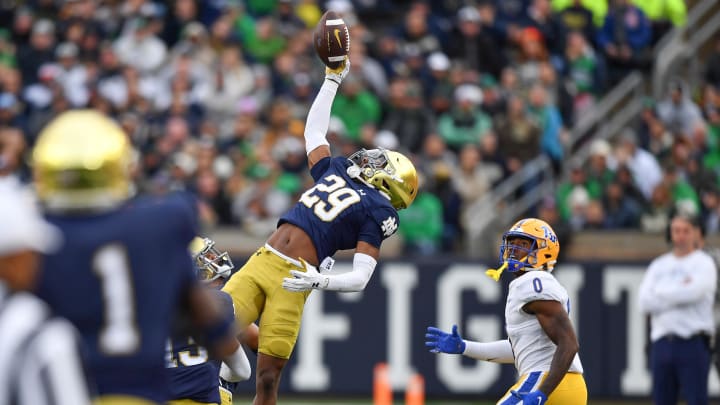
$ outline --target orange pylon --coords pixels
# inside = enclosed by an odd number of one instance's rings
[[[374,366],[373,385],[373,405],[392,405],[393,394],[390,382],[388,367],[386,363],[379,363]]]
[[[425,401],[425,384],[423,376],[418,373],[414,373],[408,381],[405,394],[405,405],[424,405]]]

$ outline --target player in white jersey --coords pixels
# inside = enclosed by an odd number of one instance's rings
[[[520,378],[496,404],[500,405],[523,404],[544,405],[587,405],[587,390],[578,353],[579,346],[573,326],[568,315],[570,306],[568,294],[551,273],[556,262],[560,247],[555,233],[546,222],[531,217],[516,222],[504,235],[500,251],[501,268],[487,271],[497,281],[504,269],[515,274],[515,278],[510,282],[505,312],[507,339],[488,343],[463,340],[454,325],[450,334],[429,326],[426,335],[426,346],[436,353],[462,354],[476,359],[500,363],[514,363]]]

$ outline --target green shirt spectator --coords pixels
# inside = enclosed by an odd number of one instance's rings
[[[431,193],[427,192],[421,190],[414,202],[411,206],[398,212],[400,219],[399,233],[403,238],[405,245],[406,253],[416,253],[429,254],[436,253],[440,246],[443,229],[443,207],[438,197]]]
[[[492,119],[478,107],[482,101],[482,92],[478,86],[465,84],[458,87],[455,92],[455,97],[456,103],[453,109],[447,113],[442,114],[438,122],[438,132],[445,141],[448,146],[455,150],[459,151],[465,144],[479,144],[484,135],[492,128]]]
[[[246,50],[254,59],[263,64],[270,64],[278,54],[282,52],[286,46],[286,40],[274,29],[275,21],[268,17],[257,21],[255,34],[246,40]]]
[[[361,128],[368,124],[377,124],[381,116],[381,105],[377,97],[372,93],[364,89],[359,78],[350,75],[344,81],[339,93],[335,99],[331,111],[331,115],[340,119],[344,125],[349,138],[356,142],[360,140],[360,136]]]

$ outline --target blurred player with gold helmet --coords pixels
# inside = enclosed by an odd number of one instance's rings
[[[326,135],[329,123],[331,106],[340,83],[350,70],[348,59],[337,70],[326,70],[326,78],[309,111],[304,134],[309,167],[315,184],[303,193],[296,205],[280,218],[277,228],[262,247],[254,253],[240,271],[234,274],[223,289],[232,296],[239,322],[246,326],[260,318],[256,392],[255,404],[275,404],[281,373],[295,346],[305,302],[311,290],[362,291],[374,272],[382,242],[396,232],[399,224],[398,211],[411,205],[418,192],[417,173],[411,161],[401,153],[383,149],[361,150],[349,157],[332,157]],[[328,274],[335,251],[354,249],[352,271],[342,274]]]
[[[587,390],[578,353],[579,346],[573,326],[569,318],[570,303],[567,292],[551,273],[554,269],[560,249],[558,238],[552,228],[544,221],[534,218],[526,218],[517,222],[503,235],[499,253],[501,265],[497,270],[488,270],[487,274],[497,281],[504,269],[514,274],[515,278],[510,282],[506,304],[505,317],[508,339],[486,343],[464,340],[458,332],[457,324],[449,334],[435,327],[428,327],[425,337],[427,346],[431,352],[439,353],[462,354],[476,359],[501,363],[514,363],[520,378],[496,404],[503,405],[521,404],[576,405],[587,405]]]
[[[131,175],[133,152],[127,136],[110,118],[95,110],[75,110],[62,113],[45,127],[40,134],[32,154],[33,173],[38,196],[44,207],[47,219],[62,232],[64,244],[58,252],[46,255],[37,292],[59,315],[68,319],[79,329],[88,353],[88,370],[97,386],[96,404],[159,404],[167,400],[167,383],[163,374],[165,346],[178,302],[186,302],[190,318],[198,334],[219,358],[237,351],[233,321],[222,316],[204,289],[198,284],[187,246],[197,232],[196,203],[190,196],[178,194],[160,197],[133,197],[134,191]]]

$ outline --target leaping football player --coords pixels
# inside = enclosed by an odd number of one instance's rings
[[[504,269],[516,276],[510,283],[505,310],[506,331],[509,339],[486,343],[464,340],[457,331],[457,324],[449,334],[435,327],[428,327],[426,334],[426,346],[434,353],[462,354],[471,358],[499,363],[514,363],[520,378],[496,404],[501,405],[523,404],[542,405],[587,405],[587,391],[581,363],[578,355],[579,345],[573,326],[568,316],[570,307],[568,294],[552,274],[560,249],[556,234],[546,222],[533,218],[527,218],[517,222],[503,235],[500,256],[501,267],[497,270],[488,270],[487,274],[497,281]]]
[[[279,219],[277,228],[264,245],[257,250],[240,270],[232,276],[223,289],[233,297],[238,320],[245,326],[260,318],[255,404],[275,404],[281,373],[295,346],[305,302],[311,290],[362,291],[374,272],[382,241],[395,233],[398,226],[398,210],[408,207],[416,197],[418,180],[415,168],[409,159],[400,153],[383,149],[361,150],[348,157],[332,157],[326,136],[332,103],[340,84],[349,71],[350,62],[346,59],[335,71],[327,67],[325,80],[309,111],[304,134],[309,167],[316,184],[303,193],[298,203]],[[354,249],[352,271],[342,274],[326,274],[318,272],[317,267],[324,259],[343,249]]]

